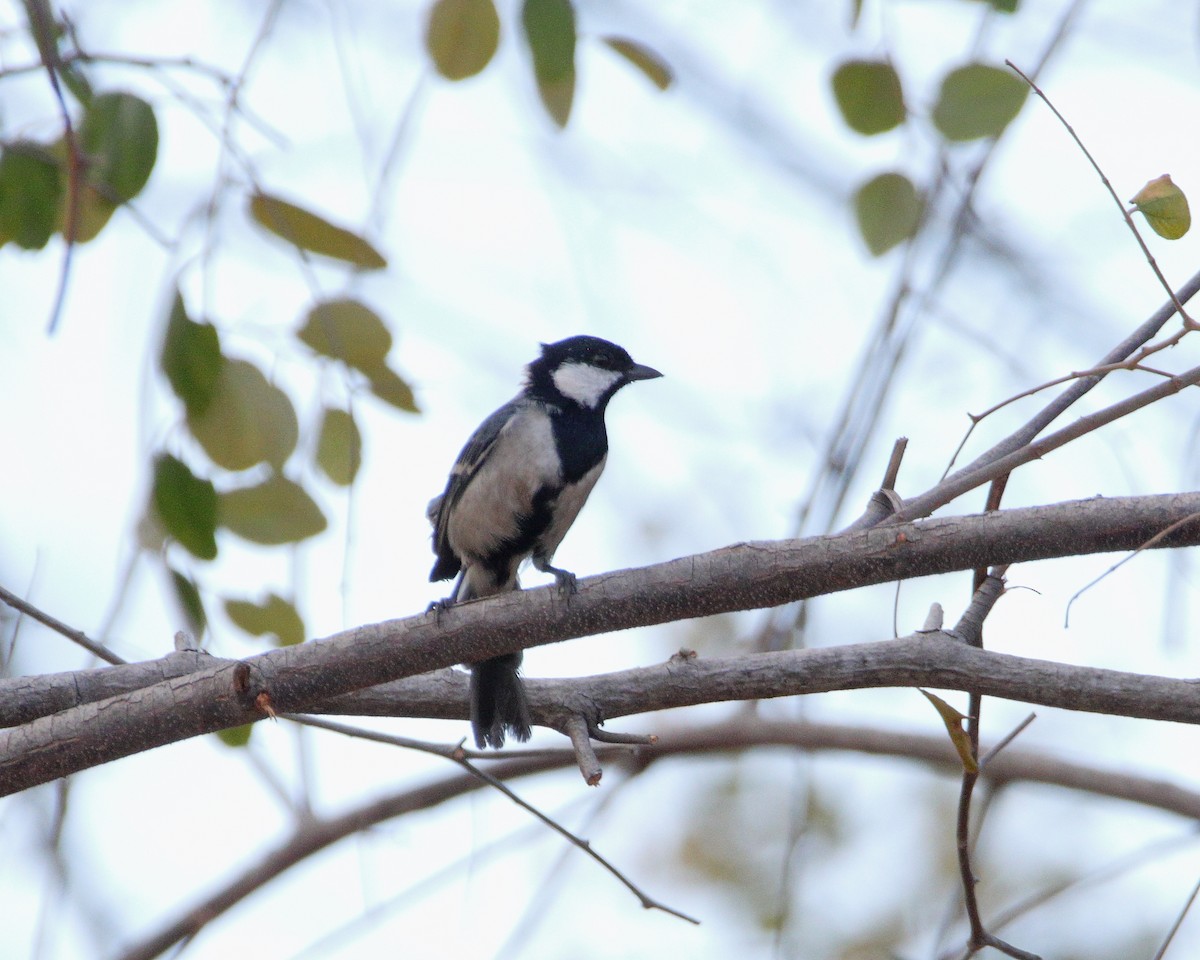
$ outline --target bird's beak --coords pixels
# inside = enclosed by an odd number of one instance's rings
[[[663,377],[661,372],[649,366],[641,364],[636,364],[625,373],[625,380],[632,381],[645,380]]]

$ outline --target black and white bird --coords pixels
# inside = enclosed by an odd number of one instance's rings
[[[542,346],[541,356],[528,365],[522,391],[479,425],[459,455],[443,493],[430,502],[427,512],[433,527],[433,549],[437,559],[430,576],[431,582],[459,577],[447,603],[490,596],[519,588],[518,568],[528,557],[537,570],[554,575],[560,594],[575,591],[575,575],[550,564],[554,554],[581,509],[605,466],[608,447],[604,415],[609,399],[627,383],[661,377],[660,371],[634,362],[625,349],[595,336],[577,336]],[[519,652],[470,664],[471,721],[476,745],[500,748],[507,732],[520,742],[530,738],[530,712],[518,671],[523,655]]]

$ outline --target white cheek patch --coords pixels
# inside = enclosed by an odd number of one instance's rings
[[[615,371],[602,369],[583,363],[569,362],[563,364],[553,372],[552,379],[558,390],[566,397],[588,407],[594,408],[611,387],[621,378],[621,374]]]

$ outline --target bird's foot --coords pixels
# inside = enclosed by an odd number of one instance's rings
[[[578,589],[576,575],[571,572],[558,568],[549,567],[547,571],[553,575],[555,579],[556,587],[560,597],[567,598],[577,593]]]
[[[440,627],[443,614],[452,607],[455,603],[453,596],[431,602],[427,608],[426,613],[433,613],[435,617],[435,624]]]

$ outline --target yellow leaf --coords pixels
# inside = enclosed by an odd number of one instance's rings
[[[978,773],[978,765],[972,753],[970,739],[963,725],[967,717],[941,698],[923,689],[917,689],[925,696],[938,712],[944,723],[965,770],[970,773]]]
[[[437,0],[431,10],[425,39],[426,49],[440,74],[450,80],[462,80],[477,74],[490,62],[498,47],[500,24],[493,0]]]
[[[674,78],[671,68],[660,55],[642,43],[625,38],[614,36],[607,36],[600,39],[644,74],[655,86],[664,91],[670,87]]]
[[[1185,195],[1167,173],[1148,182],[1130,201],[1144,216],[1155,233],[1167,239],[1179,239],[1189,231],[1191,221],[1189,205]]]
[[[355,233],[333,224],[317,214],[282,199],[261,193],[251,195],[249,206],[250,214],[261,226],[299,248],[350,263],[361,268],[371,270],[386,267],[387,261],[368,241]]]

